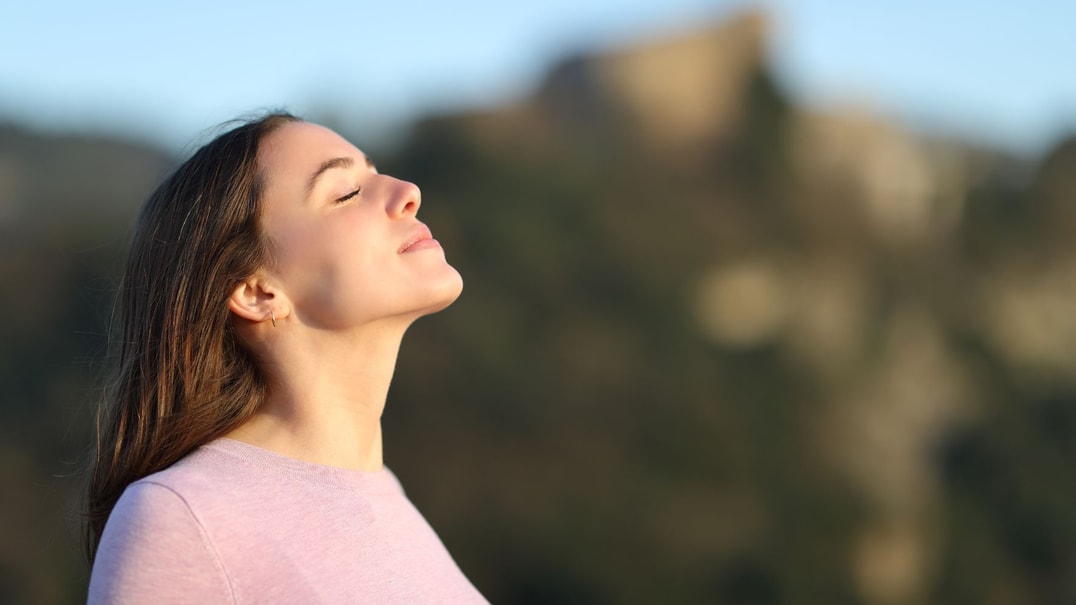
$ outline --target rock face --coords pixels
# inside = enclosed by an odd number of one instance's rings
[[[589,141],[600,148],[630,136],[630,145],[655,153],[697,153],[742,129],[748,90],[766,62],[767,18],[762,12],[751,12],[726,21],[705,24],[689,32],[600,53],[567,57],[555,65],[533,96],[507,107],[469,116],[465,119],[474,135],[523,139],[526,147],[538,144],[557,134],[579,142]]]
[[[749,14],[677,37],[659,40],[567,65],[551,76],[547,91],[562,98],[561,107],[594,107],[596,98],[605,100],[604,110],[617,115],[637,128],[645,143],[661,149],[675,148],[697,149],[716,139],[728,136],[742,116],[742,107],[748,82],[763,65],[766,39],[766,20],[761,13]],[[571,121],[586,115],[584,109],[578,116],[565,116]]]
[[[862,204],[857,211],[879,239],[890,244],[916,245],[931,236],[947,236],[959,217],[966,180],[961,170],[963,160],[955,149],[946,156],[946,149],[932,150],[926,142],[860,109],[852,108],[846,111],[814,112],[799,112],[791,150],[805,186],[827,189],[845,189]]]

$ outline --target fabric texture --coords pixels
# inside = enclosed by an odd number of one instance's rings
[[[300,604],[474,604],[487,602],[462,573],[432,529],[408,499],[391,471],[361,472],[303,462],[234,440],[220,439],[202,447],[169,468],[131,484],[122,495],[107,522],[93,566],[88,597],[89,604],[226,603],[236,605],[279,603]]]

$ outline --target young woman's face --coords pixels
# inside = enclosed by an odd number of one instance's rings
[[[378,173],[362,152],[331,130],[300,121],[284,125],[267,136],[260,149],[259,160],[267,179],[263,199],[263,229],[270,241],[272,258],[266,271],[287,296],[298,321],[321,329],[345,329],[389,318],[413,318],[440,310],[453,302],[462,290],[462,278],[446,261],[443,250],[416,215],[420,205],[420,191],[415,185]]]

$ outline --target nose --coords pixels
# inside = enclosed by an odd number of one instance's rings
[[[414,216],[417,212],[421,204],[421,193],[419,188],[415,184],[405,181],[397,179],[393,179],[393,186],[391,194],[388,198],[388,202],[386,210],[390,217],[396,218],[410,216]]]

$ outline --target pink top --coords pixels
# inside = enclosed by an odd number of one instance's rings
[[[169,468],[131,484],[122,495],[107,522],[95,560],[89,588],[88,603],[309,604],[364,603],[393,604],[471,604],[487,602],[461,572],[433,530],[407,498],[391,471],[361,472],[303,462],[234,440],[221,439],[202,447]]]

